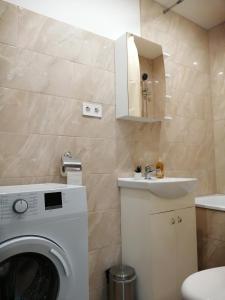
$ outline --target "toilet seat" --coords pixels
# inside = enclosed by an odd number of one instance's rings
[[[182,291],[182,295],[184,300],[225,300],[225,267],[215,268],[209,269],[195,273],[191,275],[184,281],[181,289]]]

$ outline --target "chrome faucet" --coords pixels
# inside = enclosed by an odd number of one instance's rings
[[[145,167],[145,179],[151,179],[153,172],[156,172],[156,168],[155,170],[152,166],[148,165],[146,166]]]

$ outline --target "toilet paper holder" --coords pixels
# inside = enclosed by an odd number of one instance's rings
[[[80,160],[74,157],[73,156],[69,150],[68,152],[64,153],[61,158],[61,164],[60,168],[61,174],[64,178],[65,176],[66,178],[68,170],[69,171],[81,171],[82,169],[82,164]]]

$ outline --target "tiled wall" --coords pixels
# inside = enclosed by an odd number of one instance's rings
[[[29,183],[52,182],[65,182],[59,175],[59,164],[61,155],[66,151],[70,150],[82,160],[83,166],[84,179],[88,192],[89,224],[90,287],[91,299],[100,299],[103,289],[104,280],[103,271],[111,265],[119,261],[121,256],[120,237],[120,215],[119,198],[116,180],[118,174],[125,175],[133,169],[133,165],[142,154],[146,161],[155,161],[158,153],[158,143],[155,128],[159,125],[145,125],[120,121],[115,121],[114,58],[114,45],[112,41],[29,11],[0,1],[0,160],[0,185]],[[83,100],[94,101],[103,104],[103,119],[90,119],[81,117],[81,105]]]
[[[217,193],[225,193],[225,23],[217,26],[209,31],[209,43],[211,87],[213,110],[215,146],[215,157],[216,177]],[[225,251],[224,212],[210,210],[197,208],[197,215],[198,241],[199,267],[200,269],[204,269],[212,267],[224,266],[225,262],[224,251]]]
[[[167,15],[162,13],[163,8],[153,0],[141,0],[141,24],[142,36],[162,45],[163,51],[168,52],[171,56],[165,60],[165,72],[170,74],[172,78],[167,78],[167,92],[172,98],[166,101],[166,114],[173,117],[172,121],[163,123],[160,133],[160,155],[165,162],[166,166],[167,174],[173,176],[191,176],[198,177],[199,183],[198,194],[207,194],[215,191],[215,179],[214,156],[213,133],[209,73],[208,36],[207,32],[188,20],[170,11]]]
[[[202,208],[197,208],[197,219],[198,253],[198,262],[200,270],[215,267],[225,266],[225,255],[224,257],[225,249],[225,231],[224,233],[225,223],[224,212],[211,210]]]
[[[69,149],[82,160],[84,173],[83,179],[88,191],[89,229],[90,283],[91,299],[99,300],[103,292],[104,280],[103,271],[112,264],[120,261],[120,214],[119,197],[116,182],[116,176],[129,174],[136,163],[154,163],[160,154],[165,161],[168,175],[181,176],[197,176],[200,180],[198,193],[205,194],[214,192],[215,185],[212,119],[209,89],[208,41],[206,32],[187,20],[172,13],[162,16],[162,8],[152,0],[141,0],[142,35],[159,43],[172,55],[166,62],[166,71],[172,75],[167,84],[167,93],[172,94],[172,99],[166,105],[167,113],[174,117],[173,121],[162,125],[158,124],[151,125],[115,120],[114,57],[114,45],[112,41],[65,24],[0,1],[0,178],[0,185],[40,182],[63,182],[59,175],[60,155]],[[103,120],[90,119],[81,117],[81,105],[83,100],[94,101],[103,104]],[[198,65],[193,65],[193,61],[197,61]]]
[[[217,185],[217,193],[225,193],[225,22],[209,31],[209,42],[210,56],[211,78],[212,101],[213,105],[214,127],[215,143],[216,179]]]

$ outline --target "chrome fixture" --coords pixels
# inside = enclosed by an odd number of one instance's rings
[[[156,172],[156,168],[155,170],[152,166],[148,165],[146,166],[145,167],[145,179],[151,179],[153,172]]]
[[[168,12],[174,7],[178,5],[184,1],[185,0],[178,0],[176,3],[167,8],[163,10],[163,13],[166,14]]]
[[[61,163],[60,167],[61,175],[66,178],[68,170],[69,171],[81,171],[82,169],[82,165],[80,160],[74,157],[73,156],[69,150],[68,152],[64,153],[61,158]]]

